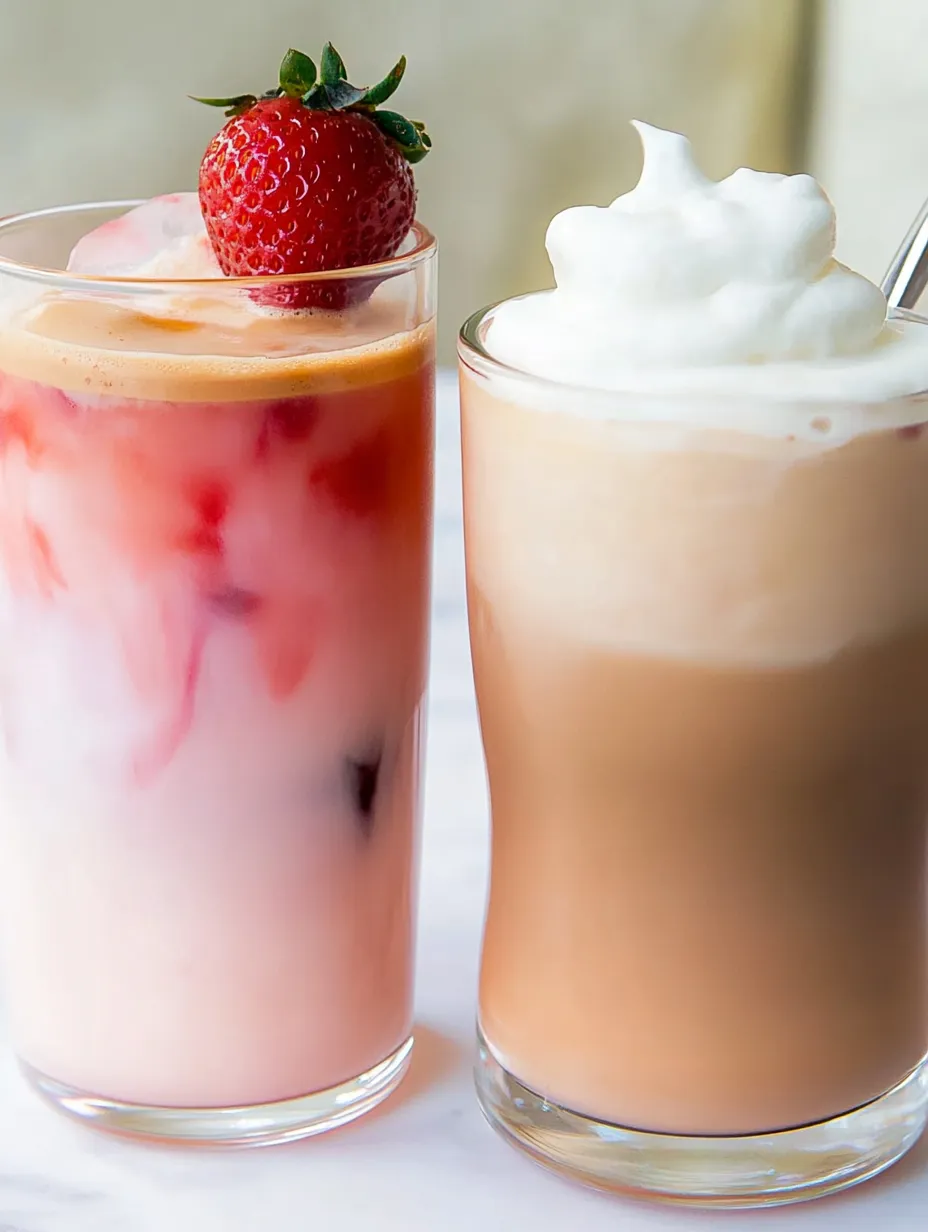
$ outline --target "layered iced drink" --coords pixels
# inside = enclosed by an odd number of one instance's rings
[[[509,302],[474,319],[463,332],[462,390],[466,544],[471,645],[492,805],[492,874],[480,986],[480,1097],[493,1122],[541,1159],[596,1184],[698,1201],[791,1201],[869,1176],[907,1149],[924,1126],[928,1040],[928,431],[928,326],[916,319],[889,321],[880,291],[833,260],[834,212],[814,180],[741,171],[717,185],[697,172],[683,138],[643,127],[647,156],[640,186],[607,209],[568,210],[548,231],[558,290]]]
[[[0,274],[0,650],[0,917],[15,1044],[31,1076],[52,1097],[119,1130],[234,1141],[297,1135],[355,1115],[394,1086],[408,1058],[412,1008],[413,913],[428,621],[433,393],[433,241],[418,225],[397,257],[366,273],[366,289],[341,311],[269,308],[264,286],[221,279],[207,243],[195,196],[159,200],[96,228],[98,211],[66,212],[2,225]],[[74,249],[70,275],[41,273],[87,227],[96,229]],[[231,1116],[172,1117],[168,1109],[233,1109]]]

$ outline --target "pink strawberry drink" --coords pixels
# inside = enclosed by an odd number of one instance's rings
[[[251,1141],[309,1133],[357,1115],[392,1089],[405,1067],[411,1028],[413,915],[429,591],[433,363],[431,238],[416,226],[401,255],[380,268],[374,294],[342,312],[271,312],[246,288],[220,280],[193,195],[160,199],[111,221],[76,245],[71,278],[39,275],[9,260],[0,266],[0,710],[0,897],[8,998],[17,1048],[33,1081],[56,1102],[117,1130],[199,1140]],[[59,248],[88,218],[73,212],[0,227],[0,252],[34,262],[38,247]],[[93,282],[87,268],[109,277],[196,278],[201,282]],[[191,1111],[166,1120],[162,1110],[229,1109],[211,1118]],[[248,1106],[289,1101],[252,1119]]]

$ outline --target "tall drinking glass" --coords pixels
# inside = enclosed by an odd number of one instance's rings
[[[487,351],[492,310],[468,321],[460,345],[467,584],[473,661],[492,807],[492,872],[480,984],[478,1092],[490,1123],[542,1162],[597,1186],[689,1202],[750,1205],[793,1201],[841,1188],[881,1171],[914,1144],[926,1121],[928,1028],[928,431],[928,394],[877,407],[792,403],[770,407],[775,433],[744,430],[748,399],[620,394],[570,388],[504,366]]]
[[[75,239],[126,209],[126,205],[69,208],[5,220],[0,229],[0,921],[13,1038],[28,1079],[60,1108],[115,1132],[186,1141],[247,1144],[301,1137],[353,1119],[383,1099],[401,1079],[410,1057],[414,912],[430,575],[435,243],[417,226],[400,255],[375,267],[295,278],[186,281],[98,278],[61,272]],[[286,312],[287,285],[308,279],[337,285],[345,311]]]

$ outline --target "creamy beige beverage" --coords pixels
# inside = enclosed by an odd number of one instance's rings
[[[697,173],[681,138],[646,130],[646,167],[639,188],[607,209],[567,211],[548,232],[559,290],[503,304],[464,337],[461,387],[470,638],[493,812],[492,873],[480,988],[480,1025],[490,1053],[507,1074],[554,1105],[615,1125],[674,1135],[745,1135],[817,1124],[875,1100],[912,1074],[928,1049],[928,431],[928,325],[887,324],[880,291],[833,261],[832,207],[811,180],[740,172],[716,186]]]
[[[464,403],[469,598],[474,666],[493,805],[493,872],[480,993],[480,1023],[504,1066],[546,1097],[603,1120],[662,1132],[736,1134],[814,1123],[871,1100],[910,1073],[928,1047],[925,821],[928,804],[928,570],[921,547],[928,536],[928,437],[879,433],[832,450],[706,434],[642,449],[621,426],[538,412],[495,398],[466,377]]]

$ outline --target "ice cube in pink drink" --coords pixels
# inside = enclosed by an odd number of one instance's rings
[[[197,193],[186,192],[156,197],[98,227],[80,239],[71,252],[67,267],[71,272],[118,277],[133,276],[184,278],[209,278],[222,276],[205,230]]]

